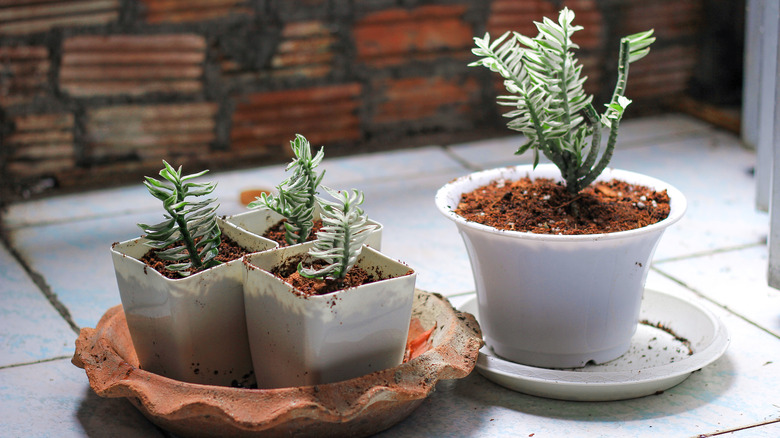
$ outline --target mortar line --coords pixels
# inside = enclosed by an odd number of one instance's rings
[[[12,246],[4,233],[0,233],[0,240],[20,266],[21,266],[33,282],[44,296],[60,315],[76,334],[80,334],[81,329],[75,322],[66,306],[59,299],[56,294],[48,284],[42,275],[30,267],[13,245]]]
[[[770,335],[775,338],[780,339],[780,335],[774,333],[743,315],[724,305],[710,298],[701,292],[682,281],[667,273],[655,267],[650,268],[659,274],[693,292],[701,298],[722,309],[738,317],[744,321]]]

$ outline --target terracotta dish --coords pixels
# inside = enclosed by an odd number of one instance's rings
[[[128,331],[122,307],[118,305],[108,310],[95,328],[83,328],[76,342],[76,349],[72,362],[85,370],[93,390],[101,397],[126,397],[150,420],[162,428],[181,436],[264,437],[269,436],[365,436],[387,429],[409,415],[432,391],[439,380],[464,378],[473,370],[482,342],[479,326],[472,315],[456,311],[444,297],[417,290],[412,314],[426,331],[434,328],[421,350],[419,335],[409,343],[415,350],[408,355],[414,358],[396,367],[349,380],[325,385],[262,390],[190,384],[166,378],[140,369]]]

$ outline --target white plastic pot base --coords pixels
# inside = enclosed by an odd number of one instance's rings
[[[645,289],[639,320],[646,320],[649,324],[639,324],[628,352],[615,360],[598,365],[589,365],[575,369],[553,369],[532,367],[511,362],[498,357],[487,344],[481,348],[476,367],[478,372],[493,382],[519,392],[549,398],[578,401],[610,401],[640,397],[668,389],[684,381],[691,373],[712,363],[724,354],[730,341],[725,327],[715,315],[698,304],[666,293]],[[472,313],[479,320],[476,297],[460,307],[462,311]],[[656,327],[660,325],[668,329],[675,335]],[[690,342],[691,355],[688,348],[683,339]]]
[[[587,354],[578,353],[569,355],[563,354],[548,354],[525,350],[509,349],[503,350],[496,347],[497,344],[492,342],[488,336],[484,336],[484,340],[487,345],[494,345],[491,349],[491,353],[509,362],[522,363],[531,366],[535,366],[546,367],[543,365],[552,363],[556,364],[556,368],[573,368],[582,367],[589,363],[600,364],[615,360],[625,354],[631,347],[633,338],[628,342],[613,348]]]

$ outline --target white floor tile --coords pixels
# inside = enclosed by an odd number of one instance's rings
[[[434,198],[436,191],[447,182],[463,173],[457,172],[450,172],[439,174],[372,183],[366,183],[363,187],[366,197],[364,208],[368,216],[384,225],[382,249],[389,256],[403,261],[418,272],[417,288],[446,295],[473,290],[473,279],[464,244],[454,224],[440,213],[435,207]]]
[[[125,399],[106,399],[98,397],[90,388],[85,372],[71,364],[69,358],[50,362],[11,368],[0,369],[0,435],[8,437],[56,437],[60,438],[89,436],[96,437],[163,437],[162,433]]]
[[[28,363],[68,355],[73,353],[76,334],[44,296],[41,291],[32,281],[27,274],[2,244],[0,244],[0,367],[17,364]]]
[[[697,302],[713,311],[728,328],[732,340],[729,349],[722,358],[692,375],[679,385],[660,394],[625,401],[584,403],[552,400],[516,393],[494,384],[476,373],[435,393],[407,420],[381,435],[386,437],[419,436],[471,436],[476,437],[519,436],[548,437],[571,436],[605,437],[622,436],[641,437],[678,436],[687,437],[778,418],[776,392],[766,389],[780,386],[780,340],[720,308],[715,307],[678,285],[658,278],[653,285]],[[752,430],[756,434],[772,430],[768,428]]]
[[[70,311],[75,323],[81,327],[94,327],[100,318],[107,309],[120,303],[119,295],[109,250],[112,243],[136,237],[140,234],[134,220],[150,220],[149,216],[118,216],[114,218],[103,218],[16,229],[10,232],[11,241],[30,268],[45,277],[47,283],[60,300]],[[162,217],[150,219],[158,220]]]
[[[655,176],[680,188],[689,200],[687,217],[667,231],[656,253],[654,268],[648,276],[647,287],[699,301],[713,310],[725,323],[733,341],[724,357],[663,394],[615,403],[579,403],[548,400],[507,391],[476,374],[455,383],[443,384],[410,418],[382,435],[387,436],[595,436],[695,436],[747,426],[780,418],[774,388],[780,387],[780,293],[766,286],[766,257],[767,215],[754,211],[754,180],[749,171],[755,163],[755,154],[740,147],[738,138],[685,116],[674,114],[624,121],[614,166]],[[512,154],[522,140],[518,135],[442,148],[434,147],[325,159],[325,184],[340,189],[357,188],[366,192],[365,212],[384,225],[382,252],[405,262],[418,272],[417,288],[450,296],[457,307],[473,297],[474,283],[465,248],[454,224],[438,212],[433,202],[436,191],[449,180],[469,173],[468,169],[531,162],[531,154],[519,158]],[[0,422],[8,436],[157,436],[159,432],[124,400],[100,399],[89,390],[85,373],[64,360],[12,367],[7,366],[72,354],[75,334],[8,253],[0,247]],[[151,197],[140,183],[135,186],[56,197],[12,205],[3,219],[12,245],[33,271],[41,274],[78,325],[93,327],[108,308],[120,302],[109,251],[111,243],[139,236],[138,222],[156,223],[163,219],[159,201]],[[234,214],[245,210],[238,200],[241,190],[276,187],[285,177],[284,164],[255,169],[214,173],[206,178],[218,182],[219,214]],[[732,433],[737,437],[779,436],[777,423]]]
[[[767,246],[758,245],[744,249],[717,253],[704,256],[655,264],[656,269],[682,282],[704,296],[745,317],[780,338],[780,291],[769,287],[767,283]]]
[[[336,189],[356,189],[363,190],[364,184],[385,181],[403,180],[429,174],[439,173],[461,168],[460,164],[438,147],[423,147],[423,148],[332,158],[326,156],[318,170],[325,173],[321,184]],[[286,165],[277,165],[264,168],[230,172],[214,173],[212,180],[220,182],[214,193],[220,200],[219,214],[224,215],[239,213],[247,210],[240,202],[240,193],[245,190],[254,189],[266,189],[274,190],[282,181],[290,176],[290,172],[285,172]]]
[[[617,149],[619,151],[639,146],[644,146],[672,142],[695,136],[701,137],[715,132],[711,126],[685,115],[677,114],[669,114],[652,117],[627,120],[620,124]],[[533,153],[527,152],[520,156],[514,155],[515,151],[527,141],[525,137],[514,131],[508,129],[506,137],[476,141],[454,145],[447,149],[457,157],[475,168],[481,169],[522,164],[529,164],[533,162]],[[607,137],[606,131],[602,136],[602,144],[606,145]],[[545,158],[541,155],[540,162],[546,162]]]
[[[765,240],[768,232],[767,214],[756,211],[754,202],[755,180],[749,172],[755,162],[755,154],[740,147],[735,137],[715,134],[708,137],[694,137],[681,141],[654,146],[640,147],[616,152],[613,163],[616,167],[649,175],[667,182],[682,191],[688,202],[688,210],[682,220],[668,229],[656,252],[656,259],[683,256],[716,249],[757,243]]]

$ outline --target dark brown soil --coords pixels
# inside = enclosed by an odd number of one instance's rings
[[[638,186],[615,180],[593,184],[576,195],[570,194],[562,184],[549,179],[537,179],[533,181],[526,177],[517,181],[495,182],[463,195],[455,212],[468,220],[504,230],[524,231],[540,234],[563,234],[567,235],[608,233],[640,228],[666,219],[670,211],[669,198],[666,191],[658,192],[643,186]]]
[[[279,243],[280,247],[286,247],[288,244],[285,238],[285,229],[284,225],[287,220],[283,219],[266,231],[262,237],[264,237]],[[312,241],[316,239],[316,232],[322,228],[322,221],[319,219],[313,221],[313,228],[311,233],[307,239],[307,241]]]
[[[238,259],[249,253],[250,251],[240,246],[230,238],[223,234],[221,238],[221,243],[219,247],[219,254],[215,259],[223,263]],[[156,270],[167,278],[174,279],[179,279],[184,278],[177,272],[166,270],[165,266],[180,262],[174,262],[162,260],[156,255],[156,250],[150,250],[139,260],[145,263],[149,267]],[[189,272],[194,273],[195,269],[190,269]],[[165,249],[174,247],[172,245]]]
[[[297,271],[298,262],[302,259],[296,257],[296,260],[291,260],[283,265],[272,270],[271,273],[293,286],[305,296],[323,295],[348,288],[372,283],[381,279],[374,276],[359,267],[355,266],[349,271],[344,279],[335,280],[325,279],[322,280],[307,278],[301,275]],[[323,265],[315,263],[313,267],[319,270]]]

